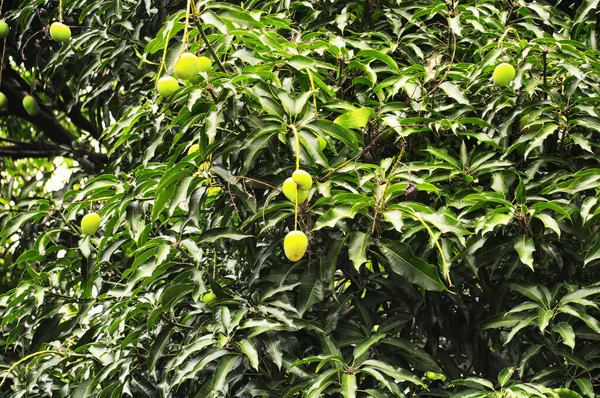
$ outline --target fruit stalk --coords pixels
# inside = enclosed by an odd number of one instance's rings
[[[3,70],[4,68],[4,62],[6,46],[6,38],[4,38],[3,43],[2,53],[0,59],[0,86],[1,88]]]
[[[185,23],[184,27],[184,31],[181,50],[180,51],[180,56],[187,47],[188,41],[188,37],[189,21],[191,2],[193,0],[187,0],[186,13]]]
[[[221,72],[225,73],[226,70],[212,47],[208,38],[202,26],[201,21],[200,15],[197,14],[195,7],[192,8],[194,15],[194,22],[208,50]]]
[[[168,47],[168,39],[165,42],[164,51],[163,49],[163,54],[157,75],[156,81],[155,84],[155,93],[158,89],[158,83],[163,67],[168,74],[168,72],[166,64],[166,59]],[[170,34],[170,30],[167,34],[167,39]]]
[[[502,48],[502,44],[507,34],[512,31],[515,35],[516,36],[518,41],[520,41],[520,37],[517,31],[512,27],[508,27],[503,34],[500,39],[498,43],[498,48]]]
[[[297,130],[293,124],[290,124],[290,128],[291,128],[294,134],[295,143],[296,163],[296,170],[299,170],[299,156],[300,152],[299,143],[299,139]],[[298,189],[297,187],[295,202],[294,228],[294,230],[297,230],[298,218]]]
[[[65,357],[68,355],[63,352],[55,350],[45,350],[43,351],[39,351],[26,356],[21,359],[15,363],[7,370],[5,375],[0,383],[0,388],[3,386],[11,372],[19,365],[24,362],[28,361],[30,359],[35,357],[36,356],[48,354],[56,354]]]

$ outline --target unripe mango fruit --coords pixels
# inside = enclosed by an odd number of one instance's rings
[[[8,100],[5,94],[1,92],[0,93],[0,110],[6,109],[7,107]]]
[[[325,150],[325,149],[327,146],[327,142],[323,137],[319,136],[318,138],[318,142],[319,148],[321,151]]]
[[[26,112],[31,116],[33,116],[37,114],[39,110],[39,107],[35,98],[29,95],[28,95],[23,98],[22,104]]]
[[[294,262],[299,261],[303,257],[307,250],[308,245],[308,241],[307,237],[303,232],[295,230],[288,233],[284,239],[284,251],[286,256],[290,261]]]
[[[92,235],[96,233],[99,227],[101,221],[100,216],[96,213],[89,213],[82,218],[81,223],[81,228],[83,233],[88,235]]]
[[[50,27],[50,35],[53,40],[61,42],[66,42],[70,40],[71,36],[71,31],[69,27],[64,24],[60,22],[53,22]]]
[[[205,292],[201,297],[201,302],[202,300],[205,304],[209,304],[211,303],[217,299],[217,296],[212,292]]]
[[[293,172],[292,177],[293,180],[301,189],[309,191],[312,186],[312,178],[309,173],[303,170],[297,170]]]
[[[179,88],[179,84],[177,80],[171,76],[163,76],[158,80],[157,85],[157,89],[160,95],[166,98],[173,94]]]
[[[212,63],[210,59],[204,56],[200,56],[199,58],[198,56],[198,61],[200,70],[198,71],[203,72],[209,72],[212,68]]]
[[[201,65],[199,59],[193,54],[188,52],[184,52],[180,57],[175,65],[174,70],[178,77],[184,80],[188,80],[193,77],[199,73],[201,69]]]
[[[3,20],[0,20],[0,39],[6,38],[9,34],[10,29],[9,28],[8,24]]]
[[[292,203],[296,203],[296,195],[298,198],[298,204],[303,203],[307,199],[308,195],[308,191],[302,189],[298,187],[298,186],[291,177],[284,181],[283,186],[283,193]]]
[[[513,80],[515,76],[515,70],[513,66],[507,63],[500,63],[495,69],[493,73],[493,79],[496,84],[500,86],[505,86],[509,84]]]

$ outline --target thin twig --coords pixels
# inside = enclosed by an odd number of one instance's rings
[[[382,131],[376,136],[373,139],[359,154],[343,163],[331,171],[323,177],[319,177],[317,181],[323,181],[325,180],[342,168],[361,157],[365,153],[369,150],[372,145],[384,134],[392,130],[392,128],[389,128]]]
[[[274,186],[256,179],[244,176],[234,176],[233,178],[237,179],[241,179],[251,181],[256,183],[261,184],[270,188],[276,190],[280,193],[284,192],[280,189]]]
[[[209,52],[220,70],[224,73],[227,72],[211,45],[210,42],[203,29],[202,24],[200,21],[200,16],[198,15],[195,7],[192,7],[192,11],[194,15],[193,19],[195,24],[199,31],[201,36],[207,47]]]
[[[430,96],[436,92],[439,88],[440,86],[445,80],[447,76],[453,65],[456,53],[456,37],[453,32],[450,31],[452,35],[453,50],[451,58],[447,68],[444,75],[433,88],[429,91],[428,95]]]
[[[375,230],[378,215],[381,208],[382,203],[385,199],[386,192],[392,179],[394,173],[399,164],[403,164],[401,160],[405,152],[406,143],[403,139],[401,150],[399,155],[390,172],[385,184],[384,189],[381,196],[377,202],[375,208],[373,221],[371,231],[371,235],[373,235]],[[410,177],[410,170],[409,175]]]

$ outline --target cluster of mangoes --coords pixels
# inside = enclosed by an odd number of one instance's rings
[[[292,177],[286,179],[283,184],[282,189],[285,196],[293,203],[297,206],[307,200],[308,192],[311,188],[313,183],[311,175],[305,171],[299,169],[293,172]],[[308,244],[308,237],[301,231],[295,230],[288,233],[284,239],[284,252],[286,256],[290,261],[297,262],[303,257],[307,250]]]
[[[210,71],[212,67],[212,63],[209,58],[202,56],[199,57],[189,52],[183,52],[175,64],[174,71],[177,77],[183,80],[192,80],[201,72],[206,72]],[[167,75],[160,78],[157,83],[157,90],[162,97],[168,97],[174,93],[179,87],[179,82],[175,77]]]

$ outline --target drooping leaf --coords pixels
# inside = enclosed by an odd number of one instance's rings
[[[418,285],[428,290],[439,291],[448,290],[441,280],[435,266],[426,262],[422,259],[415,256],[409,246],[401,242],[395,242],[383,240],[378,245],[383,255],[387,258],[390,269],[394,272],[404,277],[409,281]]]

